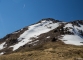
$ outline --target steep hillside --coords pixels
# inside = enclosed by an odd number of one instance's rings
[[[61,46],[63,45],[65,48],[65,44],[66,46],[67,44],[72,47],[72,46],[76,46],[80,47],[78,46],[82,47],[80,48],[82,51],[83,39],[83,20],[78,20],[70,22],[64,22],[50,18],[45,18],[47,19],[43,19],[36,23],[29,26],[25,27],[22,29],[16,31],[12,33],[7,35],[1,39],[0,40],[0,55],[10,54],[12,53],[21,52],[32,51],[36,50],[40,50],[44,48],[43,46],[45,46],[48,42],[49,44],[52,43],[56,46],[58,47],[56,43],[60,44],[58,45]],[[53,48],[53,46],[48,46],[44,49],[49,48]]]

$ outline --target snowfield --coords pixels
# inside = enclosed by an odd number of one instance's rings
[[[22,46],[31,41],[33,41],[29,38],[34,37],[35,37],[35,38],[39,35],[43,33],[49,32],[49,31],[54,29],[55,28],[59,26],[59,21],[58,23],[54,23],[51,21],[47,21],[45,20],[40,23],[33,25],[29,26],[29,29],[22,34],[20,36],[18,39],[18,41],[21,41],[19,43],[9,47],[13,47],[13,51],[17,50],[18,48]]]

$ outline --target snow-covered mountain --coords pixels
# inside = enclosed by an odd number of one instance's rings
[[[83,20],[78,20],[70,22],[64,22],[50,18],[45,18],[47,19],[43,19],[36,23],[32,25],[25,27],[22,29],[16,31],[12,33],[7,35],[1,39],[0,40],[0,55],[3,55],[4,54],[13,52],[23,48],[26,47],[29,49],[29,48],[44,44],[49,41],[54,42],[58,41],[59,40],[60,40],[66,44],[70,44],[79,46],[82,45],[83,45]]]

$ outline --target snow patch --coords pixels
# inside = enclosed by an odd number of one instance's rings
[[[0,44],[0,50],[1,50],[5,48],[4,46],[6,42],[2,42],[4,43]]]
[[[34,41],[27,44],[32,44],[38,42],[40,40],[38,40]]]
[[[69,24],[66,24],[64,28],[70,27],[74,28],[73,27],[71,23],[67,23]]]
[[[2,55],[6,52],[1,52],[0,55]]]
[[[59,40],[61,40],[65,43],[67,44],[78,45],[83,45],[83,43],[79,43],[82,42],[83,42],[83,38],[79,37],[81,36],[75,35],[64,35],[62,39]],[[65,40],[67,41],[64,41]]]
[[[45,38],[50,38],[50,36],[49,36]]]

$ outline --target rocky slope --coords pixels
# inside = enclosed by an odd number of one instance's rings
[[[0,39],[0,55],[14,53],[12,52],[17,52],[22,50],[24,49],[28,50],[31,49],[35,48],[34,49],[41,46],[46,44],[48,42],[54,42],[61,41],[63,45],[64,44],[67,44],[79,46],[83,45],[83,20],[78,20],[70,22],[64,22],[50,18],[45,18],[47,19],[43,19],[36,23],[29,26],[25,27],[22,29],[16,31],[12,33],[7,35],[4,37]]]

